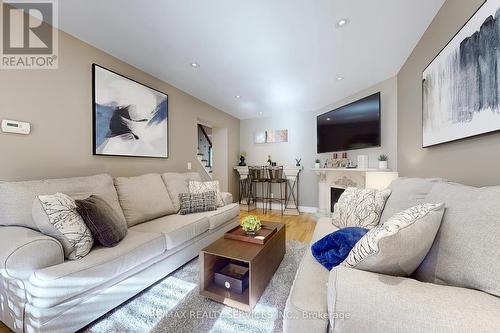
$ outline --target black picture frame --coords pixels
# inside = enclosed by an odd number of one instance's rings
[[[170,140],[169,103],[169,99],[168,94],[164,92],[133,79],[110,69],[95,63],[92,63],[92,156],[109,157],[119,157],[138,158],[161,159],[168,159],[170,156]],[[166,156],[153,156],[131,155],[107,154],[97,153],[96,132],[96,122],[97,118],[96,113],[96,105],[97,107],[96,98],[96,68],[99,68],[105,70],[123,78],[157,92],[166,96],[167,100],[166,102],[167,110],[166,132],[167,132]]]

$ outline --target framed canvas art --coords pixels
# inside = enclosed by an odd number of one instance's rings
[[[423,148],[428,147],[500,130],[500,0],[487,0],[429,65],[423,72]]]
[[[164,93],[95,64],[92,65],[93,78],[93,155],[168,158],[168,96]]]

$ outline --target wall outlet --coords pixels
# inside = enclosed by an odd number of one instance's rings
[[[192,169],[192,165],[191,162],[188,162],[187,165],[187,170],[191,170]]]

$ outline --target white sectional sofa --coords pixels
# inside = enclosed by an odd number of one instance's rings
[[[139,208],[140,212],[123,212],[112,176],[105,174],[87,177],[19,182],[0,182],[0,298],[1,320],[15,332],[73,332],[83,327],[170,273],[198,255],[199,250],[222,236],[225,232],[238,224],[239,206],[232,202],[232,194],[223,193],[225,205],[215,211],[181,216],[175,213],[140,223],[129,223],[125,216],[148,214],[148,205]],[[85,198],[93,194],[105,199],[129,225],[128,234],[117,246],[110,248],[95,246],[89,254],[81,259],[73,261],[65,260],[62,247],[58,241],[39,232],[31,217],[31,206],[36,195],[57,193],[61,192],[76,198]],[[168,196],[178,211],[178,193],[186,191],[188,179],[201,179],[197,173],[167,173],[148,177],[158,179],[162,186],[141,186],[139,177],[135,181],[142,203],[157,196]]]
[[[308,250],[300,265],[285,309],[284,328],[285,333],[321,332],[352,333],[364,332],[381,333],[444,332],[448,333],[499,332],[500,318],[500,186],[476,188],[436,179],[398,179],[391,184],[392,193],[380,219],[384,222],[396,213],[418,204],[444,202],[446,209],[440,229],[429,253],[412,277],[395,277],[338,266],[330,272],[321,266]],[[332,225],[330,218],[320,218],[317,224],[313,238],[313,242],[338,229]]]

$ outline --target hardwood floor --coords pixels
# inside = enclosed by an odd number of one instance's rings
[[[268,214],[263,214],[261,209],[260,209],[249,212],[240,211],[240,218],[250,215],[258,216],[263,221],[277,222],[286,224],[286,240],[296,240],[301,242],[310,243],[316,224],[316,220],[313,214],[302,214],[299,216],[281,216],[280,211],[273,211]],[[11,332],[0,320],[0,333],[11,333]]]
[[[316,219],[313,214],[308,214],[304,213],[298,216],[282,216],[279,211],[273,211],[268,214],[263,214],[261,209],[257,209],[250,212],[240,211],[240,218],[250,215],[254,215],[263,221],[277,222],[286,224],[286,240],[296,240],[301,242],[310,243],[316,224]]]

